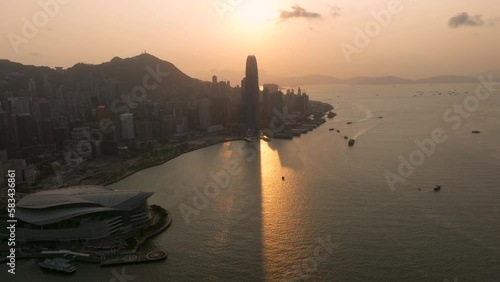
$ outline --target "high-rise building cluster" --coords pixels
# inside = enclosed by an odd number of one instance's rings
[[[163,94],[166,97],[154,97],[150,91],[145,100],[135,101],[130,94],[134,86],[115,78],[108,78],[103,75],[96,77],[90,74],[88,79],[75,80],[62,69],[55,74],[40,73],[38,77],[28,78],[26,73],[2,73],[7,81],[16,81],[11,86],[0,89],[0,157],[1,184],[7,168],[16,168],[19,172],[18,182],[33,184],[41,172],[33,168],[33,164],[42,162],[37,156],[51,156],[43,162],[47,168],[55,158],[64,159],[66,155],[76,156],[84,160],[99,157],[103,155],[117,155],[122,147],[137,148],[155,144],[158,139],[171,137],[176,134],[188,134],[192,132],[231,132],[234,123],[240,122],[233,113],[241,111],[240,88],[231,88],[229,82],[219,80],[214,76],[211,84],[207,84],[205,94],[198,94],[187,97]]]
[[[205,82],[205,92],[185,95],[178,95],[166,85],[158,90],[148,92],[146,98],[139,101],[133,99],[131,92],[134,87],[130,82],[91,73],[84,79],[75,79],[64,70],[48,73],[31,74],[19,73],[3,73],[5,81],[17,81],[8,87],[0,89],[0,171],[5,171],[9,167],[15,167],[20,171],[18,182],[23,183],[33,183],[40,175],[51,171],[34,165],[41,165],[47,168],[54,159],[63,159],[69,155],[78,157],[83,160],[97,158],[106,155],[120,155],[127,147],[131,149],[153,145],[159,140],[181,134],[198,134],[217,132],[235,135],[257,135],[262,124],[278,113],[304,115],[308,110],[308,96],[299,89],[297,96],[290,89],[285,95],[277,84],[264,84],[262,92],[260,88],[256,56],[247,56],[245,75],[240,86],[231,87],[229,82],[219,80],[214,74],[211,82]]]

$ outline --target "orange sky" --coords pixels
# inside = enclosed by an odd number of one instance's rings
[[[160,0],[149,1],[109,0],[28,0],[18,1],[0,0],[1,27],[0,32],[5,40],[0,41],[0,57],[27,64],[69,67],[78,62],[97,63],[108,61],[115,56],[132,57],[144,51],[171,62],[189,75],[208,80],[213,72],[225,70],[243,70],[246,56],[252,54],[257,56],[259,67],[270,74],[288,76],[314,74],[322,74],[340,77],[396,75],[409,78],[415,78],[444,74],[469,74],[500,69],[500,7],[497,0],[418,0],[359,0],[317,1],[295,0],[206,0],[184,1]],[[372,36],[362,44],[355,44],[356,28],[365,32],[367,25],[372,28]],[[389,14],[391,19],[382,25],[374,21],[373,13]],[[48,4],[50,8],[42,8],[39,2]],[[449,20],[454,17],[455,25],[450,27]],[[28,24],[37,30],[29,32]]]

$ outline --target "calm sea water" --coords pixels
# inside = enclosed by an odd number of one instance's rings
[[[149,204],[158,204],[170,210],[173,215],[173,222],[170,228],[145,245],[144,250],[164,249],[170,256],[166,262],[101,269],[95,265],[78,264],[77,274],[66,276],[42,272],[33,260],[19,262],[16,277],[21,281],[287,281],[461,281],[500,281],[500,98],[497,92],[468,114],[457,129],[451,128],[458,121],[446,122],[442,115],[454,105],[469,101],[477,85],[459,84],[437,85],[369,86],[330,85],[303,87],[313,99],[331,103],[339,115],[314,131],[292,140],[275,140],[252,145],[241,142],[221,144],[186,154],[163,165],[145,170],[110,186],[114,189],[154,191]],[[442,129],[448,140],[437,145],[433,153],[423,159],[413,173],[391,190],[384,175],[388,171],[398,175],[399,156],[408,160],[411,153],[418,148],[414,141],[430,138],[436,128]],[[218,174],[223,183],[217,195],[211,174]],[[348,147],[343,135],[357,139],[354,147]],[[209,185],[212,199],[192,190],[203,191]],[[188,224],[180,208],[191,212]],[[438,182],[444,187],[437,193],[431,189]],[[449,95],[447,91],[456,91],[460,95]],[[470,134],[475,129],[481,130],[481,134]],[[7,277],[3,265],[1,277]],[[342,132],[328,131],[332,127]]]

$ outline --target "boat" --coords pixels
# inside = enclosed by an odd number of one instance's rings
[[[343,138],[347,140],[349,138],[347,136],[343,136],[345,137]]]
[[[380,116],[378,118],[380,119],[384,117]]]
[[[353,146],[355,142],[355,140],[353,139],[349,139],[348,144],[349,146]]]
[[[353,124],[351,123],[353,122],[349,121],[345,124]]]
[[[329,131],[334,131],[335,129],[334,128],[330,128]]]
[[[438,184],[433,187],[434,191],[439,191],[441,189],[441,185],[439,184]]]
[[[76,271],[76,267],[73,263],[73,260],[62,257],[57,257],[55,258],[48,258],[43,261],[44,262],[39,262],[39,266],[45,269],[53,270],[58,271],[69,273]]]
[[[327,117],[330,118],[334,118],[337,114],[333,112],[330,111],[330,113],[329,111]]]
[[[478,130],[474,130],[472,131],[471,132],[471,133],[478,134],[481,132]]]
[[[340,130],[337,130],[337,132],[340,132]]]
[[[161,261],[167,259],[168,255],[167,251],[157,250],[147,252],[138,252],[118,255],[105,259],[100,262],[100,266],[102,267],[119,265],[130,264],[146,263],[155,262]]]

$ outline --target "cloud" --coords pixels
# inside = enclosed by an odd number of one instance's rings
[[[457,28],[461,26],[484,26],[486,22],[482,19],[482,15],[476,15],[472,16],[467,13],[468,12],[462,12],[464,13],[460,13],[455,16],[450,18],[449,21],[449,26],[452,28]]]
[[[289,19],[294,18],[295,18],[317,19],[322,17],[319,13],[311,12],[308,11],[298,5],[291,6],[292,10],[293,11],[280,10],[279,21],[279,22],[283,22]]]
[[[498,18],[488,19],[486,21],[487,25],[492,26],[490,25],[495,25],[499,20],[500,22],[500,17],[496,17]]]

